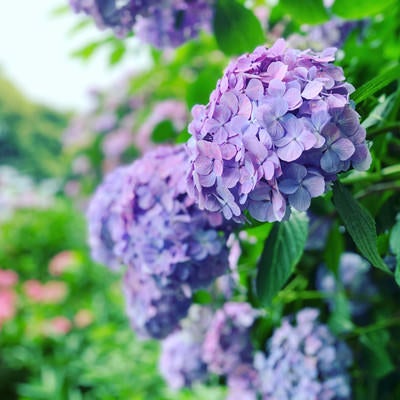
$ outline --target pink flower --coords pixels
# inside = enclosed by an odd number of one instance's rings
[[[61,335],[66,334],[71,330],[72,326],[72,325],[71,321],[67,318],[63,316],[58,316],[48,321],[47,322],[44,328],[44,333],[47,335]]]
[[[65,299],[68,292],[68,289],[65,283],[56,281],[51,281],[45,284],[43,284],[36,280],[29,280],[24,283],[24,290],[27,297],[34,302],[43,303],[58,303]]]
[[[16,302],[17,298],[16,295],[14,291],[9,289],[1,289],[0,292],[0,329],[4,322],[9,320],[13,318],[16,312]]]
[[[73,252],[69,251],[62,251],[54,256],[50,261],[48,268],[49,272],[52,276],[59,276],[69,267],[74,264],[76,258]]]
[[[84,328],[88,326],[92,323],[94,319],[93,315],[91,311],[86,309],[81,309],[76,313],[74,317],[74,321],[75,325],[79,328]]]
[[[4,270],[0,269],[0,287],[1,287],[5,288],[10,287],[16,284],[18,280],[18,275],[15,271],[11,270]]]

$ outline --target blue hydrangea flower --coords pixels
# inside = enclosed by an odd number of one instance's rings
[[[248,303],[241,303],[229,302],[224,304],[223,308],[216,312],[204,339],[203,348],[203,359],[206,363],[210,371],[220,375],[228,375],[236,369],[236,367],[242,364],[251,364],[253,359],[253,347],[250,338],[250,330],[258,314]]]
[[[303,309],[298,313],[294,323],[288,319],[284,319],[281,327],[275,330],[267,345],[267,351],[266,356],[260,353],[256,355],[255,365],[259,375],[259,391],[263,400],[277,399],[282,400],[302,399],[313,400],[343,400],[351,398],[351,390],[349,380],[348,368],[352,362],[352,355],[346,344],[335,338],[326,326],[318,322],[319,311],[315,309]]]
[[[142,40],[159,48],[176,47],[198,35],[201,30],[209,30],[213,12],[213,0],[124,0],[120,1],[112,0],[70,0],[71,6],[75,12],[83,12],[92,17],[99,28],[111,27],[117,35],[124,36],[133,30]]]
[[[287,205],[302,211],[309,209],[311,199],[324,193],[340,172],[353,168],[363,170],[368,168],[371,160],[365,137],[365,129],[360,126],[358,114],[353,110],[348,98],[354,88],[345,81],[342,69],[333,65],[335,49],[329,48],[320,53],[288,49],[284,40],[280,39],[270,48],[259,47],[252,53],[246,54],[231,62],[218,82],[206,106],[197,105],[192,109],[193,120],[189,126],[191,137],[187,145],[191,166],[188,176],[188,190],[202,209],[222,212],[226,219],[242,220],[246,210],[258,221],[280,221],[287,213]]]
[[[191,304],[191,295],[190,290],[186,290],[183,286],[173,281],[164,282],[160,283],[155,276],[150,276],[141,274],[133,268],[128,268],[125,274],[123,285],[123,289],[126,301],[126,311],[131,323],[132,327],[138,335],[144,338],[153,337],[151,338],[162,339],[177,329],[180,320],[186,316]]]
[[[371,300],[377,293],[377,289],[374,285],[369,274],[371,268],[370,264],[356,253],[346,252],[341,255],[339,263],[338,279],[346,292],[349,299],[350,312],[352,316],[357,317],[362,315],[370,309]],[[317,270],[316,285],[317,289],[333,296],[337,290],[338,284],[332,272],[327,269],[325,265],[321,265]],[[334,299],[328,299],[328,303],[331,308],[335,307]]]

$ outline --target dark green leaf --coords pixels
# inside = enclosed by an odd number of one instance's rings
[[[227,55],[236,55],[251,51],[257,46],[265,42],[265,37],[260,23],[252,11],[240,4],[235,0],[217,0],[215,7],[215,12],[213,22],[213,27],[217,43],[220,49]]]
[[[396,258],[395,280],[400,287],[400,218],[398,215],[396,223],[392,229],[390,236],[390,245],[391,251],[395,254]]]
[[[351,19],[360,19],[378,14],[397,2],[397,0],[364,0],[361,2],[357,1],[345,0],[335,0],[332,9],[333,13],[344,18]]]
[[[344,243],[343,236],[340,232],[338,223],[336,222],[332,227],[329,234],[326,247],[324,253],[324,260],[328,268],[336,275],[338,271],[340,257],[344,250]]]
[[[296,265],[301,258],[307,237],[308,227],[308,219],[306,215],[302,213],[293,213],[289,220],[281,223],[275,223],[265,243],[263,252],[257,266],[258,273],[256,283],[257,294],[261,303],[265,306],[270,305],[273,298],[280,290],[293,272]]]
[[[360,342],[368,349],[366,354],[367,358],[367,367],[371,374],[376,377],[380,378],[386,375],[395,369],[388,352],[386,348],[386,345],[390,339],[387,331],[382,331],[378,332],[373,332],[360,336]]]
[[[390,83],[395,80],[400,79],[400,66],[398,64],[372,79],[357,89],[352,95],[352,99],[356,104],[361,102],[374,94],[386,86]]]
[[[333,201],[340,216],[348,232],[364,257],[368,259],[374,266],[381,269],[386,272],[390,273],[389,269],[380,256],[377,249],[377,238],[375,222],[370,213],[355,200],[351,194],[340,182],[336,181],[333,187]]]
[[[299,23],[304,24],[320,24],[324,22],[329,20],[329,16],[326,9],[323,4],[322,0],[304,0],[300,1],[296,0],[280,0],[280,4],[283,8],[286,13],[290,15],[293,19]]]

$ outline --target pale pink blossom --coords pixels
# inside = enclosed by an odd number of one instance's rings
[[[0,289],[1,287],[5,288],[13,286],[18,282],[18,275],[15,271],[11,270],[4,270],[0,269]]]

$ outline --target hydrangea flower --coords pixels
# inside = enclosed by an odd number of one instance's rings
[[[222,221],[219,215],[200,211],[195,203],[186,193],[185,175],[188,165],[188,159],[183,145],[172,147],[160,147],[146,154],[129,167],[123,184],[124,190],[119,199],[121,210],[121,222],[124,232],[120,237],[119,246],[116,250],[126,265],[131,266],[144,274],[157,275],[159,279],[170,279],[187,284],[192,288],[205,287],[228,269],[228,253],[226,245],[226,232],[217,230],[216,226]]]
[[[155,276],[144,275],[132,268],[128,268],[125,274],[123,288],[126,301],[126,310],[132,327],[139,336],[146,338],[150,337],[158,339],[164,338],[176,329],[180,320],[186,316],[191,304],[191,297],[190,290],[186,290],[183,286],[173,281],[160,283]]]
[[[203,381],[207,376],[207,367],[202,358],[202,344],[206,329],[212,317],[211,310],[205,307],[200,307],[194,304],[189,311],[189,317],[182,322],[182,330],[173,333],[163,340],[159,365],[160,372],[169,385],[173,389],[179,389],[183,387],[190,387],[193,383]]]
[[[258,314],[248,303],[241,303],[229,302],[224,304],[223,308],[216,312],[205,337],[203,348],[203,359],[206,363],[210,371],[220,375],[228,375],[234,371],[237,366],[244,364],[251,364],[253,359],[253,348],[250,337],[250,330]]]
[[[197,36],[200,30],[209,30],[212,17],[212,8],[213,0],[125,0],[120,1],[112,0],[70,0],[71,6],[75,12],[83,12],[92,17],[99,28],[109,27],[114,29],[115,33],[120,36],[124,36],[133,30],[143,40],[159,48],[176,47]]]
[[[351,391],[347,369],[352,362],[352,355],[345,343],[336,339],[325,325],[318,322],[319,311],[315,309],[303,309],[298,313],[294,322],[284,318],[281,328],[276,329],[268,343],[266,356],[260,353],[256,355],[255,365],[258,372],[260,385],[259,390],[263,400],[277,399],[282,400],[298,399],[317,400],[342,400],[351,398]]]
[[[359,122],[359,116],[353,109],[348,98],[354,88],[345,81],[342,69],[333,65],[335,49],[329,48],[320,53],[288,49],[285,40],[279,39],[271,48],[259,47],[252,53],[243,55],[229,65],[211,95],[207,106],[197,105],[192,109],[193,120],[189,126],[190,138],[187,147],[191,163],[188,179],[189,192],[198,202],[201,209],[222,212],[226,219],[242,220],[246,210],[258,221],[281,221],[287,214],[287,205],[302,211],[308,210],[312,198],[322,195],[340,172],[353,168],[363,170],[368,168],[371,160],[365,139],[366,132]]]
[[[91,251],[91,256],[93,260],[106,265],[112,269],[117,269],[121,264],[121,257],[116,256],[115,248],[123,233],[121,224],[115,222],[120,222],[120,210],[118,205],[118,201],[122,193],[125,174],[127,171],[127,167],[122,167],[115,170],[106,177],[103,182],[97,189],[89,205],[87,213],[89,244]]]
[[[226,241],[229,230],[229,225],[217,226],[222,222],[221,215],[201,211],[186,192],[185,172],[188,167],[188,158],[183,145],[172,147],[160,147],[146,154],[129,166],[115,170],[98,189],[91,202],[88,212],[90,243],[94,257],[112,268],[122,263],[129,268],[125,282],[125,290],[128,312],[134,328],[141,334],[159,338],[164,337],[175,329],[180,319],[185,316],[190,304],[192,291],[207,286],[227,271],[229,265]]]
[[[355,317],[361,316],[369,309],[371,300],[377,293],[377,289],[374,285],[369,274],[371,266],[368,262],[356,253],[346,252],[341,255],[339,263],[338,278],[348,296],[349,300],[350,313]],[[333,296],[337,291],[338,284],[332,272],[327,269],[325,265],[321,265],[317,271],[316,284],[318,290]],[[328,299],[328,303],[331,308],[335,308],[335,303],[333,299]]]

